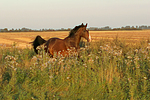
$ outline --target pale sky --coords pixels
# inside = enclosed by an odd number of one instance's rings
[[[130,26],[143,25],[150,25],[150,0],[0,0],[0,29],[2,28],[6,28],[10,29],[12,28],[16,29],[20,28],[25,27],[33,29],[52,28],[56,29],[63,28],[73,28],[73,27],[82,23],[88,23],[88,27],[100,27],[109,26],[113,28],[114,27],[118,27],[130,25]]]

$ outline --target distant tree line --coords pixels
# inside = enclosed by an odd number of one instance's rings
[[[70,31],[71,29],[72,28],[64,29],[65,28],[57,29],[38,29],[40,30],[37,29],[35,30],[27,28],[15,29],[14,28],[10,29],[4,28],[5,29],[0,29],[0,32],[42,32],[55,31]]]
[[[108,26],[103,27],[99,28],[97,27],[93,27],[87,28],[91,31],[106,31],[121,30],[141,30],[150,29],[150,26],[147,26],[143,25],[141,26],[127,26],[119,28],[112,28]],[[11,28],[13,29],[9,29],[5,28],[4,29],[0,29],[0,32],[41,32],[56,31],[70,31],[71,29],[72,28],[64,29],[66,28],[56,29],[43,29],[35,30],[27,28],[15,29]]]
[[[102,27],[101,28],[95,27],[90,27],[89,30],[94,31],[105,31],[109,30],[107,31],[113,30],[111,31],[116,30],[139,30],[150,29],[150,26],[147,26],[143,25],[141,26],[127,26],[119,28],[112,28],[108,26]]]
[[[48,31],[56,31],[52,29],[45,29],[35,30],[27,28],[15,29],[13,28],[9,30],[6,28],[2,29],[0,29],[0,32],[35,32]]]

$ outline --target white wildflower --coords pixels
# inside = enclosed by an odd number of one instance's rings
[[[132,57],[130,56],[126,57],[129,59],[132,59]]]
[[[150,49],[150,46],[147,46],[147,49]]]
[[[147,77],[144,77],[145,80],[147,80]]]
[[[36,62],[38,58],[35,56],[33,56],[31,60],[31,62]]]
[[[51,79],[54,77],[52,75],[48,77]]]
[[[70,79],[70,77],[67,77],[67,79]]]
[[[98,55],[97,57],[96,55],[96,59],[99,59]]]
[[[87,68],[87,65],[85,64],[82,65],[86,68]]]
[[[133,50],[137,53],[138,53],[138,49]]]

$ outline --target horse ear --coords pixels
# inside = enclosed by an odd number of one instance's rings
[[[86,28],[87,26],[87,22],[85,26]]]
[[[83,26],[83,22],[81,25]]]

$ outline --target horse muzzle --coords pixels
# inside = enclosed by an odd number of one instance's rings
[[[93,41],[91,39],[90,33],[89,36],[87,40],[89,42]]]

